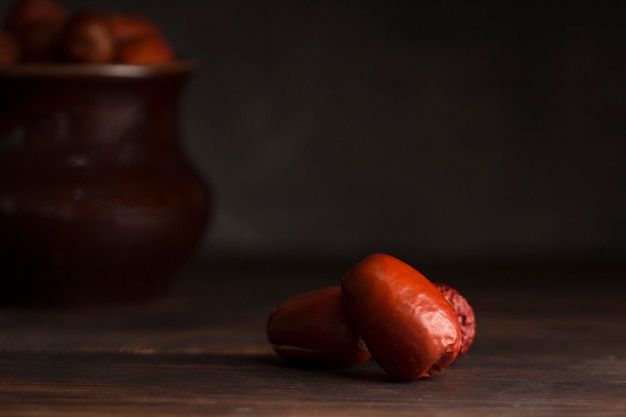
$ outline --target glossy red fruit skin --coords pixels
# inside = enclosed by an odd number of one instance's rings
[[[326,368],[341,368],[351,366],[368,360],[371,356],[346,313],[341,302],[341,289],[338,285],[300,294],[285,300],[272,311],[267,322],[267,336],[275,351],[280,356],[295,363]]]
[[[475,335],[475,326],[476,328],[475,314],[473,309],[465,297],[463,296],[455,289],[446,284],[440,283],[433,283],[452,306],[456,313],[460,326],[462,335],[459,355],[465,354],[469,349],[473,343]]]
[[[383,369],[396,378],[409,381],[431,376],[441,371],[455,360],[460,350],[461,332],[456,313],[439,291],[427,278],[409,265],[389,255],[376,253],[367,257],[356,265],[347,273],[342,282],[342,301],[346,310],[375,360]]]

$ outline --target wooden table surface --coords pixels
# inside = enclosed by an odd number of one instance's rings
[[[297,265],[233,266],[196,263],[182,274],[174,291],[163,299],[135,306],[74,310],[0,309],[0,416],[325,416],[523,416],[626,416],[626,271],[621,265],[534,265],[516,264],[451,266],[443,264],[420,268],[431,280],[450,283],[467,296],[477,312],[477,337],[471,350],[440,375],[410,383],[394,381],[372,361],[347,370],[324,370],[293,368],[274,355],[265,338],[265,320],[274,305],[296,293],[338,283],[348,265],[316,266]]]

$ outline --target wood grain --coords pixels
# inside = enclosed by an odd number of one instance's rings
[[[294,368],[275,356],[265,339],[265,320],[274,304],[297,292],[337,283],[341,267],[248,268],[215,266],[201,263],[188,270],[171,296],[153,303],[111,309],[59,310],[0,309],[0,416],[217,416],[228,415],[283,416],[378,416],[382,415],[473,416],[626,416],[626,312],[622,268],[589,267],[574,274],[564,269],[539,267],[530,269],[514,265],[491,268],[469,266],[461,268],[433,267],[429,272],[431,279],[450,283],[467,296],[477,313],[477,338],[471,350],[444,372],[432,378],[409,383],[393,380],[372,361],[347,370],[326,370]],[[567,288],[559,286],[554,274],[569,278]]]

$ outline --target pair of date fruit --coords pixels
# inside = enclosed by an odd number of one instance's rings
[[[294,296],[284,301],[271,312],[267,324],[267,337],[278,355],[292,362],[324,367],[340,368],[352,366],[372,358],[393,377],[409,381],[432,376],[449,366],[457,357],[466,353],[473,342],[475,333],[475,318],[473,309],[459,292],[445,284],[433,283],[411,266],[390,255],[377,253],[364,258],[346,274],[340,285],[325,288]]]
[[[156,25],[145,18],[133,15],[91,10],[70,12],[56,0],[16,0],[9,9],[0,30],[0,65],[9,65],[23,62],[32,63],[46,63],[59,62],[93,64],[113,63],[143,65],[165,63],[174,60],[174,52]]]

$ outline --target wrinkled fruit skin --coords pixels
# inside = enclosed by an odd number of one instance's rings
[[[407,264],[389,255],[383,254],[372,254],[357,264],[347,273],[342,282],[342,300],[346,311],[352,320],[376,362],[391,375],[402,380],[415,380],[436,374],[453,362],[459,353],[461,344],[461,329],[454,309],[433,284],[419,272]]]
[[[174,52],[164,38],[154,35],[130,40],[120,45],[118,51],[116,61],[125,64],[144,65],[157,64],[169,62],[174,59]]]
[[[267,324],[267,336],[274,349],[279,356],[297,363],[328,368],[336,368],[347,367],[368,360],[371,356],[343,308],[341,301],[341,289],[338,285],[297,295],[288,299],[275,308],[270,315]]]
[[[433,283],[435,286],[452,306],[456,313],[458,318],[462,334],[461,341],[460,355],[464,354],[468,351],[472,344],[475,336],[475,328],[476,324],[474,311],[466,299],[456,290],[446,284],[438,283]]]

